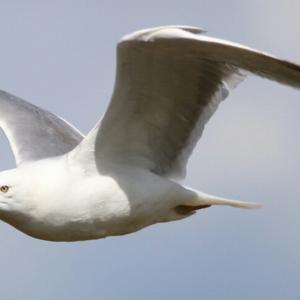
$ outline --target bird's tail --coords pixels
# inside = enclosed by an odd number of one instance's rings
[[[218,205],[231,206],[237,208],[249,209],[258,208],[262,206],[261,204],[252,202],[246,202],[228,199],[207,194],[201,192],[197,192],[198,200],[197,198],[199,206],[200,205]]]

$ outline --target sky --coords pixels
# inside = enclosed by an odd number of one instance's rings
[[[261,202],[264,206],[258,210],[247,211],[224,207],[216,207],[201,211],[192,217],[181,221],[155,225],[133,234],[99,240],[73,243],[56,243],[37,240],[23,234],[3,222],[0,223],[0,283],[1,299],[11,300],[20,299],[107,299],[231,299],[300,299],[300,184],[300,148],[299,91],[256,77],[250,77],[238,87],[220,107],[209,123],[189,162],[188,173],[185,184],[202,191],[235,199]],[[125,0],[121,1],[71,0],[35,1],[0,0],[0,89],[5,90],[63,117],[80,129],[83,133],[87,133],[104,113],[109,101],[115,76],[115,44],[124,34],[147,27],[172,24],[181,24],[198,26],[206,29],[210,35],[245,44],[300,63],[300,22],[298,14],[300,7],[299,0],[258,0],[246,1],[236,0],[218,1],[214,0],[160,1]],[[13,156],[4,135],[0,135],[0,170],[15,168]]]

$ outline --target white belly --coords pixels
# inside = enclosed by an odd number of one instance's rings
[[[114,173],[107,176],[98,175],[87,177],[63,176],[62,182],[54,189],[52,183],[50,192],[46,186],[40,187],[35,209],[31,211],[31,215],[28,222],[17,227],[22,231],[36,238],[55,241],[71,241],[95,239],[113,235],[121,235],[136,231],[146,226],[159,222],[174,220],[179,218],[173,208],[183,195],[183,188],[176,184],[140,170],[140,172],[123,173]],[[70,182],[66,182],[66,178],[70,178]]]

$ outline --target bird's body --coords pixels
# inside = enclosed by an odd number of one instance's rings
[[[295,87],[300,87],[300,67],[296,65],[246,47],[220,40],[195,35],[203,31],[197,28],[184,26],[171,26],[140,31],[122,38],[118,48],[118,67],[114,93],[109,107],[104,117],[86,137],[62,119],[5,92],[0,92],[0,125],[6,133],[16,158],[18,168],[0,173],[0,218],[20,230],[36,238],[54,241],[75,241],[102,238],[107,236],[127,234],[156,223],[177,220],[190,216],[197,210],[214,205],[224,205],[243,208],[254,208],[257,204],[230,200],[205,194],[186,187],[177,182],[176,178],[184,176],[187,161],[203,130],[205,124],[217,108],[220,102],[227,97],[229,89],[235,87],[246,75],[245,70]]]
[[[210,195],[202,194],[202,199],[197,193],[170,180],[162,178],[146,170],[110,163],[106,166],[102,166],[102,170],[96,169],[85,169],[73,163],[68,154],[62,156],[25,163],[17,169],[17,176],[14,170],[6,171],[5,178],[9,177],[10,172],[13,177],[22,178],[22,183],[18,185],[18,193],[17,197],[22,199],[22,206],[16,214],[7,213],[3,209],[0,217],[5,221],[24,232],[36,238],[57,241],[70,241],[95,239],[113,235],[121,235],[133,232],[153,224],[181,219],[191,215],[194,211],[184,210],[184,207],[195,206],[207,206],[206,202]]]
[[[178,205],[185,199],[188,193],[193,194],[170,180],[162,180],[157,176],[147,171],[131,168],[121,168],[117,165],[108,167],[109,171],[90,170],[88,171],[73,164],[68,161],[68,155],[58,157],[42,160],[33,163],[29,162],[18,168],[18,176],[25,179],[19,189],[20,196],[26,206],[20,211],[26,211],[26,214],[13,215],[9,214],[5,220],[12,225],[32,236],[43,239],[68,241],[75,240],[83,240],[101,238],[111,235],[119,235],[129,233],[158,222],[169,221],[181,217],[174,209]]]

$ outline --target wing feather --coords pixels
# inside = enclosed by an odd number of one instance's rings
[[[79,131],[62,119],[57,116],[10,94],[0,90],[0,125],[8,139],[14,154],[17,165],[25,161],[35,160],[60,155],[70,151],[79,144],[83,137]]]
[[[144,30],[125,36],[118,45],[117,62],[117,72],[114,92],[108,109],[102,121],[93,129],[74,153],[87,153],[87,147],[96,160],[96,164],[102,161],[112,161],[144,168],[162,176],[173,178],[184,176],[187,161],[203,131],[205,124],[215,111],[220,103],[228,94],[228,90],[235,87],[249,72],[299,88],[300,84],[300,70],[299,66],[247,47],[222,40],[195,34],[193,30],[172,27],[158,28]]]

